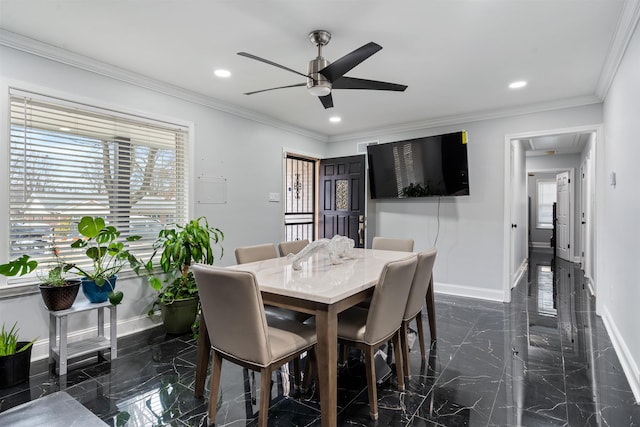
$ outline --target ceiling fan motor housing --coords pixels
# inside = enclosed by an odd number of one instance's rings
[[[308,69],[307,88],[310,93],[315,96],[325,96],[331,93],[332,84],[326,77],[318,72],[328,66],[330,62],[322,57],[319,56],[309,62]]]

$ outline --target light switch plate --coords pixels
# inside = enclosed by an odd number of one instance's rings
[[[280,202],[280,193],[269,193],[269,202]]]

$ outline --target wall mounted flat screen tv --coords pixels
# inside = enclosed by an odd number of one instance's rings
[[[372,199],[393,198],[406,198],[440,196],[460,196],[469,195],[469,185],[467,151],[467,138],[466,131],[406,140],[389,143],[367,146],[370,189]]]

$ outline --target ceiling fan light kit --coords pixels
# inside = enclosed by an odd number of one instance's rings
[[[347,77],[343,76],[348,72],[375,53],[383,48],[372,41],[331,63],[322,56],[322,47],[328,44],[332,35],[326,30],[317,30],[309,33],[309,40],[318,47],[318,54],[316,58],[311,60],[308,65],[307,75],[287,67],[245,52],[238,52],[238,55],[259,61],[308,78],[306,83],[302,83],[266,89],[245,93],[247,95],[278,89],[305,86],[310,94],[318,97],[325,109],[333,107],[332,90],[339,89],[381,90],[394,91],[404,91],[408,86],[392,83]]]

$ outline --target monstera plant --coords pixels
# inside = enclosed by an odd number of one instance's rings
[[[91,268],[68,263],[64,264],[64,271],[71,271],[81,276],[83,293],[92,302],[102,302],[108,299],[114,306],[122,301],[123,291],[115,291],[115,286],[118,273],[128,264],[136,271],[143,262],[129,251],[125,244],[139,240],[141,236],[134,235],[121,239],[121,233],[115,226],[107,225],[104,219],[100,217],[85,216],[79,221],[77,229],[81,236],[72,243],[71,247],[77,249],[84,249],[84,253],[91,261]]]

